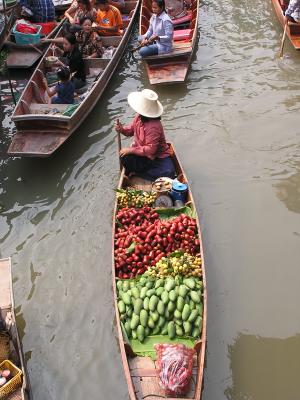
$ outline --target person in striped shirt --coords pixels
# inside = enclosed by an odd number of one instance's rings
[[[286,11],[285,12],[285,16],[287,21],[290,20],[290,21],[300,23],[300,0],[290,0],[289,5]]]
[[[55,19],[55,8],[53,3],[52,0],[21,0],[20,3],[21,6],[26,8],[30,10],[32,14],[32,19],[31,17],[32,22],[38,23],[42,22],[42,23],[54,21]]]

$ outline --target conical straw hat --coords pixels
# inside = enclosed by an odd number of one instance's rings
[[[128,96],[128,102],[131,108],[139,114],[146,117],[151,118],[156,118],[161,116],[163,112],[163,105],[159,102],[157,93],[149,89],[145,89],[140,92],[131,92]]]

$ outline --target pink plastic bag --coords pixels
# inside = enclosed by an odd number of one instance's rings
[[[194,350],[189,348],[182,344],[156,344],[155,347],[157,355],[157,361],[159,380],[160,385],[165,391],[167,396],[174,396],[183,395],[188,391],[192,373]]]

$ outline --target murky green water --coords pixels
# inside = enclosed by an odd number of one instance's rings
[[[186,85],[157,89],[165,107],[164,124],[168,137],[174,142],[190,180],[201,218],[205,247],[208,287],[208,341],[203,400],[295,400],[299,398],[300,342],[299,304],[300,300],[300,132],[299,123],[300,55],[287,44],[283,61],[276,59],[282,33],[268,0],[228,0],[222,1],[208,0],[201,7],[201,35]],[[10,121],[11,105],[2,105],[0,188],[0,204],[1,257],[12,255],[15,297],[34,400],[73,400],[92,399],[119,400],[128,398],[117,343],[112,302],[111,273],[111,223],[114,192],[118,177],[118,164],[112,121],[121,115],[121,121],[128,121],[133,115],[126,102],[127,92],[148,86],[144,69],[126,54],[100,102],[78,132],[49,160],[7,158],[6,150],[14,129]]]

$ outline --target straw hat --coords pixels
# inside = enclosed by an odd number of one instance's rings
[[[159,102],[157,93],[149,89],[145,89],[140,92],[131,92],[128,96],[128,102],[131,108],[139,114],[146,117],[151,118],[156,118],[161,116],[163,112],[163,105]]]

